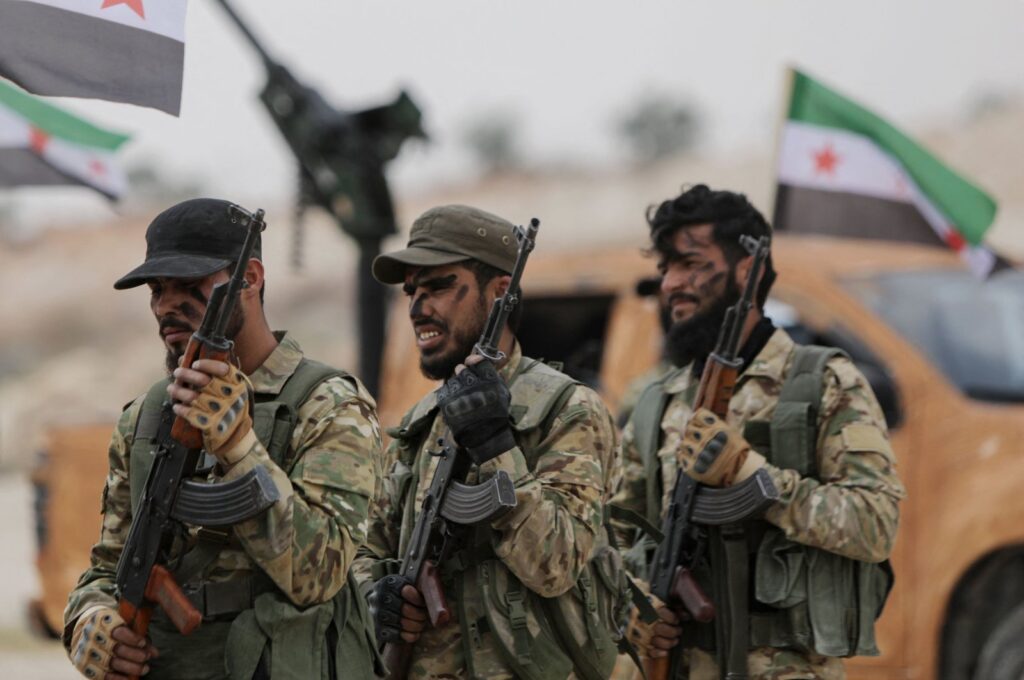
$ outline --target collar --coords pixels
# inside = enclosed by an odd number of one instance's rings
[[[764,378],[776,382],[782,382],[783,374],[789,357],[793,351],[795,344],[789,335],[782,328],[777,328],[771,336],[766,344],[740,376],[740,380],[750,377]]]
[[[520,368],[523,357],[520,345],[518,340],[514,340],[514,345],[506,363],[498,372],[508,385],[511,385]]]
[[[255,393],[276,395],[280,393],[286,381],[290,378],[297,368],[303,357],[303,353],[297,341],[287,335],[287,331],[275,331],[274,335],[278,342],[277,346],[260,367],[255,370],[249,377]]]

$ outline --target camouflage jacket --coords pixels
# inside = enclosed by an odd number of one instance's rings
[[[557,414],[539,444],[524,451],[517,446],[480,467],[479,478],[487,478],[500,469],[507,471],[515,484],[518,507],[492,522],[494,555],[525,587],[544,598],[559,596],[574,586],[602,534],[602,509],[616,482],[616,435],[612,418],[596,393],[579,384]],[[403,453],[400,440],[389,445],[387,459],[393,466],[379,501],[372,506],[369,539],[353,566],[357,577],[367,588],[374,578],[373,566],[379,559],[401,559],[415,515],[408,513],[403,519],[403,508],[414,507],[416,517],[438,461],[426,452],[446,430],[442,416],[435,414],[428,434],[410,460],[418,483],[401,495],[401,474]],[[467,678],[467,651],[464,647],[465,621],[436,629],[428,627],[415,646],[409,678],[444,677]],[[514,677],[488,639],[492,633],[473,634],[480,648],[493,650],[475,662],[474,677],[497,678]],[[500,373],[513,387],[527,361],[517,345]],[[454,611],[459,611],[456,592],[445,592]],[[521,406],[513,395],[512,411]],[[433,404],[433,393],[424,400]]]
[[[335,377],[322,382],[299,409],[297,423],[292,432],[288,459],[296,461],[289,474],[272,461],[262,443],[258,443],[249,455],[220,478],[212,471],[210,479],[231,480],[258,466],[266,467],[280,493],[280,500],[263,515],[233,527],[235,540],[227,545],[203,574],[204,581],[226,581],[239,571],[262,570],[289,600],[300,606],[326,602],[342,588],[358,548],[366,541],[370,501],[381,487],[381,437],[373,399],[356,379]],[[91,551],[91,565],[72,592],[65,613],[65,646],[80,613],[96,603],[115,607],[115,568],[131,522],[130,453],[143,398],[139,397],[125,409],[112,436],[109,448],[109,470],[102,498],[103,518],[100,539]],[[249,376],[257,395],[277,395],[304,356],[296,340],[278,333],[280,343],[263,364]]]
[[[890,555],[898,523],[898,503],[906,494],[898,477],[884,418],[866,379],[847,358],[838,357],[826,363],[821,404],[818,413],[817,476],[813,478],[768,464],[766,468],[782,497],[765,512],[765,520],[781,530],[789,540],[863,562],[881,562]],[[778,329],[739,378],[725,420],[741,432],[748,421],[769,421],[789,369],[789,363],[795,344],[785,331]],[[691,403],[698,381],[687,366],[667,378],[664,388],[670,397],[661,421],[662,440],[657,452],[662,481],[661,509],[666,509],[679,467],[677,452],[691,412]],[[635,439],[633,418],[624,429],[622,441],[623,481],[612,502],[645,515],[646,507],[646,473]],[[767,649],[758,651],[751,660],[751,668],[763,666],[761,656],[777,654]],[[823,667],[806,667],[806,658],[802,670],[822,670],[822,677],[832,677]],[[696,656],[703,656],[699,650],[691,651]]]

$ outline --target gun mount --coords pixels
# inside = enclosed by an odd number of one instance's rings
[[[427,138],[421,126],[421,111],[404,90],[389,104],[357,111],[340,110],[330,105],[317,90],[301,82],[284,66],[272,58],[227,0],[216,0],[261,58],[268,77],[259,97],[299,164],[299,179],[296,244],[301,236],[301,220],[307,205],[318,205],[332,215],[341,229],[355,240],[359,249],[357,276],[360,353],[360,377],[372,393],[377,394],[384,336],[386,289],[372,278],[371,262],[379,254],[381,240],[396,232],[394,207],[385,172],[386,164],[396,157],[403,143],[410,137]]]

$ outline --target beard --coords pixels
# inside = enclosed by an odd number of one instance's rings
[[[224,336],[233,341],[241,330],[245,322],[245,314],[241,306],[236,305],[229,320]],[[177,346],[168,347],[165,356],[165,367],[169,376],[178,367],[187,347],[187,343]],[[194,332],[192,326],[185,322],[173,317],[165,317],[160,323],[160,330],[170,327]]]
[[[440,350],[430,355],[421,354],[420,363],[420,369],[425,376],[434,380],[446,380],[453,376],[456,367],[463,362],[471,354],[485,327],[487,308],[486,303],[481,296],[474,321],[460,329],[456,329],[450,336],[452,340],[451,348],[446,351]],[[446,332],[450,331],[447,324],[442,323],[438,318],[430,321],[442,328]]]
[[[737,303],[741,296],[731,267],[725,290],[706,310],[696,312],[690,319],[674,323],[669,327],[665,338],[664,353],[674,366],[683,367],[695,362],[702,364],[715,349],[728,308]]]

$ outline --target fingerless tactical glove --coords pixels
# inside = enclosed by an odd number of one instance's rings
[[[73,665],[87,678],[104,678],[109,671],[114,647],[117,643],[111,636],[113,630],[119,626],[124,625],[124,621],[117,611],[108,607],[98,605],[88,609],[80,616],[74,628],[70,649],[70,655]]]
[[[411,585],[411,581],[400,575],[395,574],[386,576],[375,583],[367,598],[369,611],[374,623],[378,644],[401,642],[401,613],[404,600],[400,591],[407,585]]]
[[[511,397],[509,389],[490,360],[466,368],[439,388],[437,392],[441,413],[456,442],[463,447],[477,465],[481,464],[516,446],[509,417]]]
[[[686,474],[704,484],[711,486],[728,486],[746,479],[765,463],[765,459],[752,449],[744,437],[728,425],[711,411],[703,408],[693,413],[684,433],[680,463]]]

